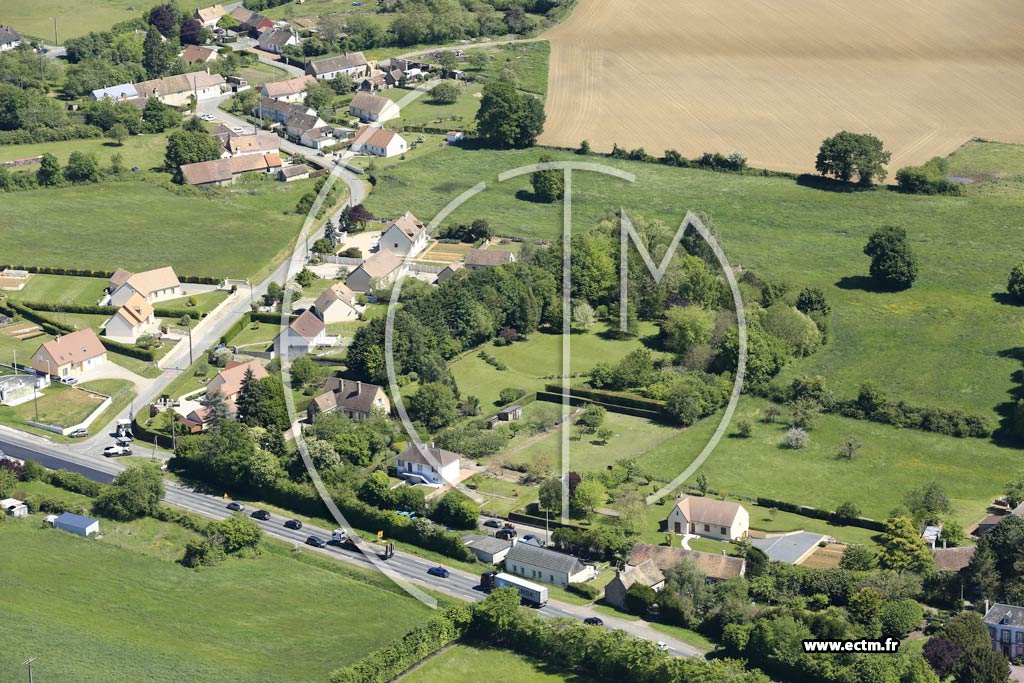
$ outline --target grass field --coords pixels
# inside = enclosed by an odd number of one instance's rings
[[[292,212],[300,197],[313,186],[311,180],[292,183],[262,183],[258,185],[242,185],[208,196],[183,196],[146,182],[110,182],[97,185],[11,193],[4,197],[5,225],[0,234],[0,254],[14,263],[111,270],[123,266],[137,271],[171,264],[180,275],[198,275],[258,278],[269,271],[271,263],[284,257],[302,224],[302,218]],[[38,234],[61,234],[70,224],[75,226],[74,248],[59,240],[38,240]]]
[[[997,299],[1005,290],[1007,273],[1024,249],[1024,235],[1017,228],[1024,199],[1020,196],[922,197],[882,191],[835,193],[802,186],[789,179],[730,175],[631,162],[589,158],[637,174],[636,184],[583,172],[574,173],[574,224],[578,230],[587,229],[617,207],[677,226],[686,209],[706,213],[732,263],[753,269],[761,276],[788,281],[794,293],[805,286],[821,287],[832,306],[831,341],[824,349],[789,366],[783,378],[803,373],[824,375],[840,396],[852,396],[863,381],[875,381],[897,398],[997,417],[996,409],[1016,386],[1013,376],[1021,367],[1019,311]],[[468,222],[485,215],[497,233],[550,239],[560,234],[561,205],[538,204],[516,198],[516,192],[528,190],[528,176],[496,183],[497,172],[537,161],[539,150],[500,152],[447,149],[391,170],[393,181],[371,195],[366,206],[377,215],[394,215],[411,206],[426,221],[457,194],[483,180],[489,188],[450,215],[448,223]],[[865,290],[869,262],[861,251],[871,231],[884,224],[905,225],[920,263],[920,277],[912,289],[895,294]],[[1019,170],[1024,147],[1001,147]],[[557,159],[581,160],[571,153],[554,153]],[[992,153],[979,163],[994,163]]]
[[[268,547],[259,559],[235,560],[197,572],[117,543],[87,539],[39,526],[38,516],[0,525],[0,572],[5,578],[5,596],[0,612],[5,619],[19,624],[0,651],[0,670],[14,672],[28,656],[39,656],[33,670],[38,680],[257,681],[275,682],[325,680],[331,670],[354,660],[419,623],[429,611],[419,603],[366,583],[354,569],[321,567],[294,560],[289,551]],[[181,539],[141,538],[138,543],[179,543]],[[116,533],[112,522],[100,523],[105,535]]]
[[[111,156],[119,153],[124,157],[123,165],[129,168],[136,166],[144,170],[155,169],[159,170],[163,165],[167,139],[167,134],[127,136],[119,147],[116,142],[104,138],[75,140],[35,144],[0,146],[0,161],[8,161],[36,156],[48,153],[54,154],[62,164],[66,164],[71,152],[76,151],[95,154],[101,168],[109,168]],[[26,169],[34,171],[39,166],[27,166]]]
[[[109,283],[107,278],[80,277],[48,274],[31,274],[22,290],[5,292],[13,300],[48,303],[63,303],[89,305],[96,305],[103,295],[105,289]],[[19,262],[14,265],[25,265]]]
[[[397,679],[403,683],[475,683],[492,678],[499,670],[501,679],[506,683],[591,683],[595,679],[552,671],[549,667],[507,650],[484,648],[466,645],[456,645],[430,658],[413,671]]]
[[[242,68],[238,75],[248,81],[249,85],[255,88],[261,88],[266,82],[282,80],[288,78],[288,72],[282,69],[271,66],[267,64],[257,62]]]
[[[54,41],[54,17],[57,21],[58,38],[62,42],[68,38],[80,36],[91,31],[106,31],[115,23],[138,17],[158,2],[147,0],[91,0],[86,11],[81,3],[70,0],[5,0],[3,7],[4,23],[25,34],[41,37],[49,43]]]
[[[820,141],[840,130],[875,133],[893,153],[890,170],[947,154],[972,136],[1024,143],[1024,124],[1016,114],[1024,105],[1024,90],[1005,91],[1006,79],[1021,80],[1024,51],[1018,37],[1024,6],[1011,0],[977,3],[942,0],[925,5],[869,0],[853,8],[843,3],[823,3],[812,0],[742,0],[727,3],[639,1],[626,13],[615,0],[582,0],[568,19],[543,35],[551,41],[551,70],[546,129],[542,143],[573,147],[586,138],[602,152],[616,144],[657,154],[674,147],[686,155],[739,150],[756,166],[793,171],[811,171]],[[883,84],[871,74],[876,69],[889,74]]]
[[[975,141],[966,145],[959,149],[949,157],[949,174],[956,177],[970,178],[973,182],[967,186],[967,195],[1000,196],[1013,199],[1024,196],[1024,146]]]

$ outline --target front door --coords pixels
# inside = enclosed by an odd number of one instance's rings
[[[680,534],[682,533],[681,529],[681,525],[679,522],[675,522],[674,527],[675,525],[675,532],[676,534]]]

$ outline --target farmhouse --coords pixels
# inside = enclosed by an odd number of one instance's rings
[[[667,528],[672,534],[692,534],[725,540],[731,540],[739,538],[746,538],[749,528],[749,513],[740,504],[704,497],[684,496],[677,501],[667,520]]]
[[[180,55],[181,59],[188,64],[203,63],[207,63],[217,59],[219,55],[217,50],[207,47],[195,45],[188,45]]]
[[[593,566],[584,564],[574,556],[524,543],[514,543],[505,560],[505,571],[529,579],[564,586],[589,580],[597,574]]]
[[[511,251],[499,250],[491,250],[470,248],[467,252],[465,259],[465,266],[471,270],[477,270],[515,262],[515,256]]]
[[[6,515],[17,517],[27,517],[29,512],[26,504],[20,500],[12,498],[7,498],[0,501],[0,509],[2,509]]]
[[[224,145],[225,149],[223,156],[239,156],[249,154],[262,154],[277,153],[279,149],[279,137],[273,134],[260,131],[252,135],[238,135],[232,134],[227,137]]]
[[[298,36],[289,28],[282,28],[276,27],[264,31],[260,36],[258,42],[260,49],[275,54],[282,54],[287,46],[301,44]]]
[[[387,98],[363,92],[358,92],[350,103],[350,113],[364,122],[383,122],[400,116],[400,108],[396,103]]]
[[[301,77],[294,78],[282,81],[270,82],[263,85],[262,92],[262,96],[273,100],[294,103],[300,102],[304,99],[306,90],[310,83],[315,83],[316,79],[311,76],[306,75]]]
[[[402,257],[415,256],[421,252],[427,243],[427,226],[416,218],[411,212],[407,211],[404,215],[389,224],[388,228],[383,232],[379,240],[380,249],[388,251]]]
[[[107,361],[107,352],[95,332],[89,327],[62,336],[58,336],[40,346],[33,355],[32,366],[35,371],[62,378],[75,377],[89,370],[97,368]]]
[[[226,368],[217,373],[207,385],[206,390],[207,395],[219,392],[229,404],[234,404],[237,399],[242,387],[243,381],[247,373],[251,370],[255,381],[269,376],[263,365],[257,359],[245,363],[229,362]]]
[[[283,166],[279,154],[275,152],[248,154],[198,163],[182,165],[180,168],[186,183],[195,186],[211,186],[232,184],[241,173],[251,172],[274,173]]]
[[[195,9],[194,18],[201,22],[203,26],[211,28],[215,26],[218,22],[226,13],[225,9],[221,4],[217,4],[210,7]]]
[[[182,291],[181,284],[172,267],[168,266],[135,274],[130,274],[121,269],[115,272],[110,281],[111,292],[110,304],[114,306],[123,306],[133,295],[138,294],[151,304],[161,300],[182,297]]]
[[[134,84],[126,83],[105,88],[98,89],[91,91],[91,97],[97,101],[105,98],[117,101],[123,101],[135,99],[139,97],[138,92]]]
[[[397,277],[402,261],[400,257],[389,251],[381,249],[378,253],[369,258],[350,272],[345,283],[352,291],[367,293],[371,291],[375,284],[387,284],[393,282]]]
[[[0,52],[16,49],[21,43],[22,35],[10,26],[6,26],[0,25]]]
[[[310,168],[304,164],[299,164],[283,168],[279,173],[279,179],[285,182],[290,182],[309,178]]]
[[[305,68],[306,73],[319,79],[332,80],[340,74],[347,74],[356,80],[370,76],[370,67],[367,60],[361,51],[344,55],[315,61],[308,62]]]
[[[460,455],[434,446],[432,442],[420,448],[413,443],[397,456],[397,476],[404,479],[409,479],[438,486],[447,483],[457,482],[460,474]]]
[[[510,542],[493,537],[476,534],[466,534],[461,537],[464,543],[475,556],[482,562],[493,565],[501,563],[506,557],[512,546]]]
[[[357,295],[347,286],[340,282],[334,284],[323,292],[317,299],[313,305],[316,313],[327,324],[352,321],[358,319],[359,311],[357,307]]]
[[[85,537],[99,532],[99,524],[98,520],[67,512],[53,518],[52,525],[56,528]]]
[[[281,353],[288,353],[292,358],[309,353],[319,347],[330,345],[330,341],[326,334],[326,325],[311,311],[307,310],[297,317],[278,337],[278,347]]]
[[[134,293],[104,325],[104,336],[113,340],[128,343],[133,343],[145,335],[155,334],[158,330],[158,325],[152,305],[140,294]]]
[[[625,565],[605,588],[605,601],[614,606],[621,609],[626,606],[626,595],[630,587],[637,583],[651,588],[657,592],[663,588],[665,581],[665,576],[651,558],[636,565]]]
[[[464,268],[464,263],[456,261],[449,264],[437,275],[434,284],[439,285],[455,276],[455,274]]]
[[[294,115],[316,115],[315,110],[298,104],[294,104],[265,97],[262,97],[256,113],[260,119],[268,119],[280,123],[286,122],[288,118]]]
[[[1002,653],[1008,658],[1013,659],[1024,656],[1024,608],[997,603],[988,608],[983,618],[988,629],[993,649]]]
[[[165,104],[183,109],[188,107],[190,99],[194,96],[199,102],[219,97],[226,82],[221,75],[199,71],[136,83],[135,87],[139,97],[143,99],[154,97]]]
[[[350,148],[353,153],[364,152],[386,158],[404,153],[409,149],[406,141],[395,131],[379,127],[367,126],[360,129],[354,139]]]
[[[978,547],[973,545],[949,548],[943,547],[932,549],[932,553],[935,560],[938,571],[958,573],[963,572],[969,565]]]
[[[712,553],[694,551],[682,548],[638,543],[633,546],[625,565],[638,566],[649,560],[662,572],[685,559],[694,561],[699,571],[711,581],[721,581],[745,575],[745,560],[741,558]]]
[[[376,410],[386,414],[390,414],[391,404],[382,387],[365,382],[348,380],[331,376],[324,385],[325,391],[314,398],[307,409],[307,417],[311,423],[318,414],[336,412],[350,419],[358,421],[365,420]]]

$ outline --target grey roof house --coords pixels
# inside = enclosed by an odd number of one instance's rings
[[[503,561],[512,548],[512,544],[508,541],[502,540],[494,537],[475,534],[467,534],[462,536],[462,540],[472,553],[482,562],[494,565]]]
[[[563,586],[586,581],[596,576],[596,569],[591,565],[586,565],[574,556],[548,549],[516,542],[505,558],[505,568],[507,572],[529,579]]]

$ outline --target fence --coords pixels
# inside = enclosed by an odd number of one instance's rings
[[[359,258],[343,257],[327,254],[329,255],[319,255],[319,257],[323,263],[342,265],[357,267],[365,261]]]

